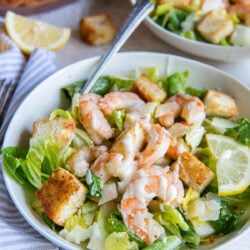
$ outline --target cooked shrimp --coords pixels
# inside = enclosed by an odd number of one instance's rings
[[[140,169],[136,179],[133,180],[128,186],[123,195],[121,202],[121,213],[125,224],[128,229],[142,239],[149,245],[165,233],[164,229],[158,222],[153,219],[153,215],[148,211],[147,207],[149,203],[153,198],[158,197],[164,202],[174,205],[180,204],[183,198],[184,190],[182,182],[179,180],[177,172],[171,172],[168,167],[164,168],[152,166],[144,169]]]
[[[119,191],[122,192],[130,181],[131,181],[132,177],[137,169],[135,161],[135,157],[138,153],[142,146],[144,139],[144,132],[142,127],[138,122],[130,128],[124,131],[115,141],[109,152],[104,153],[98,157],[91,167],[95,174],[103,178],[103,184],[112,177],[117,177],[120,179],[119,186]]]
[[[80,177],[86,176],[87,170],[89,169],[91,162],[93,162],[99,155],[105,153],[103,152],[107,152],[107,147],[103,145],[99,146],[89,147],[84,147],[82,148],[77,152],[71,156],[67,162],[66,166],[70,172],[71,172],[76,176],[82,178]]]
[[[240,20],[244,21],[244,23],[246,26],[250,26],[250,2],[248,1],[240,1],[235,4],[229,6],[227,10],[228,10],[229,13],[233,13],[233,14],[237,15]]]
[[[148,132],[147,145],[145,149],[139,154],[137,159],[137,163],[139,167],[142,167],[146,165],[150,165],[152,164],[164,156],[167,151],[170,144],[171,138],[171,137],[167,130],[159,125],[160,124],[153,124]]]
[[[85,176],[88,169],[89,169],[91,157],[91,150],[89,147],[85,147],[83,148],[73,155],[71,156],[67,162],[66,166],[70,172],[71,172],[76,176],[81,178],[81,177]]]
[[[139,123],[135,123],[134,125],[127,129],[121,134],[116,139],[110,150],[112,152],[116,152],[121,154],[124,156],[124,160],[129,160],[133,161],[141,149],[144,141],[144,132],[141,124]]]
[[[90,136],[97,145],[101,144],[104,139],[108,139],[112,137],[113,133],[113,131],[110,125],[101,111],[99,107],[99,102],[101,98],[102,97],[98,95],[93,93],[89,93],[87,94],[83,94],[80,99],[80,103],[79,108],[81,122],[84,128],[86,129]]]
[[[113,152],[106,152],[98,157],[91,166],[91,169],[94,173],[96,175],[100,177],[101,177],[102,183],[103,184],[113,176],[115,177],[119,177],[122,176],[123,172],[122,173],[121,167],[123,156],[121,154]]]
[[[173,96],[167,100],[164,104],[159,105],[156,111],[155,117],[159,119],[160,124],[168,128],[172,125],[174,124],[175,119],[179,116],[183,118],[187,123],[187,124],[202,123],[205,118],[206,114],[205,113],[205,109],[204,105],[200,99],[196,97],[188,95],[182,94],[175,94],[177,95]]]
[[[146,103],[136,94],[131,92],[112,92],[107,94],[100,100],[100,107],[102,111],[106,114],[110,114],[113,112],[112,111],[120,109],[129,110],[133,109],[139,105]]]

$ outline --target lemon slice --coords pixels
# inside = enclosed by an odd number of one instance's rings
[[[19,15],[18,15],[11,11],[7,11],[5,17],[5,23],[6,29],[8,34],[24,53],[29,54],[36,48],[43,48],[53,50],[57,50],[63,47],[70,38],[70,29],[58,27],[44,22],[38,21]]]
[[[220,196],[234,195],[242,192],[249,186],[250,182],[250,149],[246,146],[244,146],[233,139],[225,136],[212,134],[207,134],[206,137],[208,145],[213,155],[216,157],[217,161],[216,171],[218,183],[218,190]]]

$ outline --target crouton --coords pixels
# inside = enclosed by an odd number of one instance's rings
[[[116,34],[116,29],[113,24],[110,18],[107,14],[103,13],[99,14],[85,17],[80,20],[80,35],[84,42],[88,43],[88,44],[97,46],[109,44],[111,42],[112,42]]]
[[[178,158],[178,160],[172,165],[172,169],[175,169],[179,167],[179,174],[180,178],[187,186],[192,188],[200,193],[204,190],[209,183],[213,180],[215,175],[214,174],[210,169],[189,152],[183,152]]]
[[[197,29],[203,38],[212,43],[217,44],[223,39],[224,39],[230,35],[233,31],[234,30],[234,26],[233,21],[226,17],[215,11],[210,11],[201,18],[197,25]]]
[[[37,190],[35,194],[42,207],[44,211],[53,222],[61,226],[63,226],[67,218],[69,218],[72,214],[76,213],[78,208],[79,208],[86,198],[88,190],[77,178],[66,170],[62,168],[58,168],[41,188]]]
[[[53,119],[51,119],[51,120],[47,118],[36,120],[33,124],[33,137],[42,136],[53,136],[53,141],[59,144],[61,149],[63,149],[70,144],[74,136],[76,125],[74,119],[66,119],[61,117],[57,117]]]
[[[215,90],[208,90],[203,100],[205,107],[205,111],[208,116],[217,116],[227,118],[229,118],[233,116],[238,114],[238,110],[234,99],[230,96],[224,93],[219,92]]]
[[[135,92],[137,92],[140,97],[146,101],[149,102],[157,101],[162,102],[166,97],[166,92],[157,84],[152,81],[144,75],[142,74],[135,82],[133,85],[133,88]]]

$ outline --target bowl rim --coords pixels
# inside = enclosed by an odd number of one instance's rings
[[[12,201],[16,207],[18,211],[24,218],[29,225],[38,233],[44,237],[49,241],[63,248],[68,249],[66,245],[69,243],[69,249],[78,249],[78,247],[71,247],[73,243],[71,243],[62,238],[60,239],[54,238],[53,235],[46,231],[40,229],[36,222],[32,220],[25,214],[20,205],[17,197],[15,197],[13,192],[11,189],[9,181],[12,177],[6,172],[2,162],[2,174],[4,183],[10,197]],[[250,91],[249,87],[238,81],[238,80],[227,73],[221,70],[203,62],[188,58],[171,54],[159,52],[139,51],[124,51],[116,54],[115,57],[130,56],[149,56],[153,55],[161,57],[169,58],[173,58],[179,60],[189,62],[196,65],[200,65],[226,77],[229,78],[239,85],[243,87],[246,91]],[[31,95],[41,87],[48,81],[51,81],[51,79],[56,78],[62,74],[65,74],[73,68],[84,63],[90,63],[97,62],[101,56],[93,56],[73,63],[66,66],[60,69],[42,81],[35,87],[31,90],[29,94],[23,99],[13,115],[10,122],[5,134],[2,148],[6,147],[6,141],[9,133],[11,133],[10,129],[12,124],[15,123],[15,118],[19,112],[19,111]],[[238,231],[235,232],[233,237],[216,247],[216,250],[226,246],[231,243],[236,241],[244,235],[250,231],[250,224],[239,234],[237,234]],[[24,189],[19,183],[21,189]],[[53,231],[50,228],[49,231]],[[64,240],[65,244],[63,244]],[[55,234],[58,235],[58,233]]]
[[[220,49],[226,51],[231,51],[232,49],[243,50],[250,49],[250,45],[246,46],[237,46],[239,45],[226,46],[210,43],[204,41],[192,40],[181,36],[175,33],[163,28],[163,27],[154,21],[148,16],[145,19],[146,23],[147,22],[155,28],[168,35],[172,37],[181,41],[182,42],[186,42],[191,45],[199,46],[203,48],[207,48],[208,47],[212,49]]]

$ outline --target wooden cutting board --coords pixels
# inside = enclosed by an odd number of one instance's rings
[[[49,1],[47,4],[46,1],[40,1],[40,3],[33,6],[18,6],[14,7],[10,5],[11,6],[6,6],[5,4],[1,4],[1,0],[0,1],[0,15],[4,16],[6,11],[9,10],[13,11],[16,13],[24,15],[28,15],[37,13],[42,12],[48,11],[53,9],[58,8],[64,5],[71,3],[77,0],[59,0]]]

